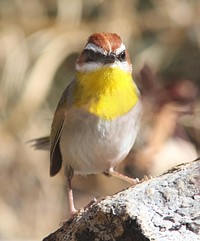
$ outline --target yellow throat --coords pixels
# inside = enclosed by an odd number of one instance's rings
[[[130,111],[134,106],[137,102],[139,97],[139,93],[136,86],[133,81],[131,74],[124,71],[116,67],[114,68],[108,68],[104,67],[104,68],[94,71],[88,73],[86,72],[77,72],[76,75],[77,84],[75,89],[74,96],[75,105],[78,107],[83,108],[101,118],[110,120],[123,115]]]

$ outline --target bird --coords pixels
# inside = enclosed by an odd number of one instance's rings
[[[123,175],[115,170],[116,166],[123,161],[130,151],[134,144],[140,124],[142,109],[140,93],[132,77],[132,66],[128,51],[117,33],[101,32],[99,33],[94,33],[89,37],[83,50],[76,61],[74,78],[65,89],[58,103],[53,119],[51,129],[50,136],[35,139],[35,149],[45,149],[50,148],[50,176],[56,175],[60,170],[63,164],[65,169],[65,173],[67,181],[67,188],[70,213],[72,217],[77,213],[74,203],[72,184],[72,179],[74,175],[84,175],[104,173],[105,175],[114,176],[135,185],[139,180]]]

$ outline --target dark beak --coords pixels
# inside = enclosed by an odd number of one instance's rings
[[[109,64],[110,62],[110,64],[115,62],[117,60],[116,55],[117,54],[111,53],[107,55],[103,62],[105,63],[103,64]]]

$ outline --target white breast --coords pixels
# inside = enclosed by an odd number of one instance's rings
[[[64,164],[65,166],[70,165],[74,169],[75,173],[84,174],[101,173],[109,170],[110,167],[114,167],[124,159],[134,144],[139,126],[140,119],[141,105],[139,101],[132,110],[125,115],[117,118],[111,121],[106,120],[101,120],[97,117],[81,109],[76,108],[70,110],[67,114],[62,131],[60,142],[60,147]]]

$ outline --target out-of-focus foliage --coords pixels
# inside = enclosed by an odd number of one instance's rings
[[[0,157],[0,179],[1,183],[0,196],[0,239],[40,239],[57,227],[61,221],[68,217],[67,208],[67,201],[63,174],[59,175],[54,178],[49,178],[48,173],[49,164],[48,153],[34,151],[25,142],[30,139],[49,134],[52,116],[57,103],[62,92],[73,76],[76,57],[84,45],[87,38],[91,33],[99,31],[118,33],[127,45],[133,62],[133,75],[142,92],[144,108],[144,114],[141,131],[137,143],[127,159],[119,168],[127,174],[137,177],[146,174],[158,174],[175,164],[184,161],[190,161],[197,156],[200,136],[200,107],[198,90],[200,86],[200,0],[125,0],[121,1],[113,0],[75,0],[71,1],[67,0],[0,0]],[[93,196],[104,196],[118,191],[128,185],[112,178],[112,182],[106,177],[99,175],[86,177],[74,177],[73,184],[75,191],[75,198],[77,207],[81,207],[87,204]]]

